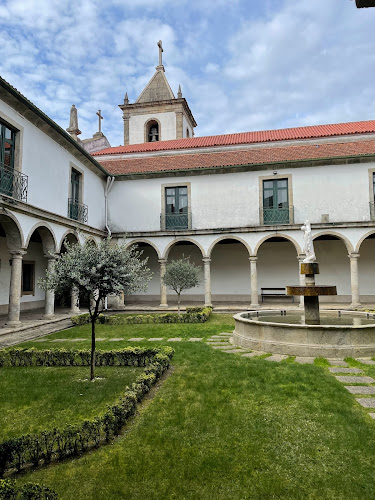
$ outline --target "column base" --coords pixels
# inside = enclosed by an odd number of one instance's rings
[[[167,309],[168,308],[168,304],[160,304],[159,307],[159,309]]]
[[[72,315],[77,315],[81,314],[81,313],[80,309],[72,309],[68,312]]]
[[[4,324],[7,326],[12,327],[16,327],[21,325],[22,324],[21,321],[17,320],[19,321],[9,321]]]
[[[260,306],[260,304],[258,303],[251,303],[249,307],[253,309],[255,308],[259,308]]]
[[[57,317],[53,314],[46,314],[42,316],[42,319],[51,320],[56,318]]]
[[[210,303],[206,303],[205,302],[204,307],[211,307],[212,309],[213,305]]]
[[[362,307],[362,304],[360,303],[351,303],[349,307],[350,309],[354,309]]]

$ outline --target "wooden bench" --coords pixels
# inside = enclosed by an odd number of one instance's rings
[[[294,303],[294,296],[292,296],[286,295],[286,289],[284,288],[261,288],[261,301],[264,302],[264,298],[271,297],[284,298],[288,299],[290,298]]]

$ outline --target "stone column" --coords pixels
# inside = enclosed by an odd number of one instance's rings
[[[255,256],[251,256],[250,258],[249,256],[250,264],[250,270],[251,292],[251,302],[250,306],[251,308],[255,308],[259,307],[258,292],[257,270],[257,259],[259,259]]]
[[[11,272],[9,294],[9,300],[8,319],[6,324],[9,326],[15,327],[21,324],[20,319],[20,305],[21,291],[22,269],[22,259],[26,252],[21,250],[16,251],[9,251],[12,257],[11,264]]]
[[[124,129],[124,146],[128,145],[129,143],[129,123],[130,119],[129,115],[124,113],[123,115]]]
[[[183,138],[183,113],[178,111],[176,111],[176,139],[179,139]]]
[[[205,257],[201,260],[203,260],[204,266],[204,277],[205,299],[205,306],[207,306],[212,307],[211,296],[211,279],[210,266],[211,260],[209,257]]]
[[[79,294],[77,289],[75,288],[73,288],[71,292],[71,308],[70,313],[74,315],[80,314],[79,301]]]
[[[351,282],[351,286],[352,302],[350,306],[352,308],[356,308],[361,306],[360,299],[359,285],[358,264],[358,259],[360,255],[357,253],[352,253],[348,255],[350,260]]]
[[[299,265],[298,263],[299,280],[300,286],[305,286],[305,275],[301,274],[301,265],[306,256],[304,255],[306,254],[299,254],[297,257],[298,261]],[[303,309],[304,307],[304,296],[302,295],[301,294],[300,299],[299,308]]]
[[[159,259],[160,269],[160,308],[168,308],[167,297],[167,288],[162,279],[164,277],[166,270],[167,259]]]
[[[55,295],[54,290],[46,290],[45,293],[45,313],[43,316],[44,319],[52,319],[55,317],[54,310]],[[47,257],[48,261],[47,265],[47,269],[50,273],[52,271],[56,261],[56,257],[48,255]]]

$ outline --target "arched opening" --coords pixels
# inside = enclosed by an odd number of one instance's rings
[[[314,240],[314,246],[316,257],[319,267],[320,274],[315,276],[316,285],[333,285],[337,287],[337,296],[322,296],[319,298],[320,302],[351,302],[350,264],[348,256],[348,250],[343,239],[333,234],[328,233],[317,236]]]
[[[295,245],[288,239],[280,235],[265,239],[259,246],[257,253],[258,295],[263,294],[263,298],[264,302],[277,301],[293,301],[290,297],[281,297],[285,294],[285,290],[274,291],[271,289],[284,289],[288,285],[299,285],[299,264],[297,258],[297,251]],[[273,292],[277,295],[272,297]]]
[[[66,291],[61,293],[56,293],[55,298],[55,303],[57,307],[64,308],[70,308],[72,304],[71,292]],[[79,244],[79,240],[75,234],[68,231],[63,237],[61,243],[60,250],[60,254],[66,253],[67,249],[66,242],[70,245],[75,244]],[[79,302],[80,306],[88,307],[88,303],[86,298],[80,296]]]
[[[201,276],[202,280],[200,285],[194,288],[182,292],[181,299],[181,304],[185,306],[194,303],[204,304],[204,290],[202,252],[198,245],[190,241],[180,240],[172,245],[167,253],[168,262],[172,260],[176,260],[184,258],[189,258],[189,261],[194,264],[201,267]],[[177,304],[177,296],[175,292],[168,288],[167,290],[168,304]]]
[[[249,251],[242,242],[232,238],[226,238],[217,242],[212,249],[211,254],[211,283],[212,303],[225,302],[250,303],[250,280]]]
[[[190,133],[189,128],[186,128],[186,138],[190,138]]]
[[[359,278],[359,282],[360,298],[362,303],[373,303],[375,299],[375,233],[374,233],[367,236],[362,242],[359,248],[359,252],[360,256],[358,260]]]
[[[153,306],[158,306],[160,303],[160,266],[158,261],[159,259],[157,252],[151,244],[141,241],[143,242],[135,242],[129,245],[128,248],[132,247],[136,247],[136,250],[142,252],[141,260],[148,258],[147,265],[153,273],[151,281],[148,284],[147,290],[144,292],[137,292],[134,294],[125,296],[125,304],[129,305],[133,304],[146,303]]]
[[[21,302],[24,309],[37,309],[45,307],[46,292],[38,286],[38,280],[45,277],[48,264],[48,256],[56,254],[56,246],[55,239],[50,229],[44,226],[39,226],[34,229],[29,236],[27,242],[27,252],[23,259],[22,266]]]
[[[156,142],[160,140],[160,126],[157,120],[150,120],[147,124],[146,134],[147,142]]]

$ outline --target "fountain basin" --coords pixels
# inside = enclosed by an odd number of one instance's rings
[[[375,315],[365,313],[349,311],[325,311],[321,315],[324,321],[332,319],[331,324],[321,324],[317,325],[303,324],[304,314],[300,312],[284,310],[256,311],[236,314],[234,317],[235,321],[235,329],[233,333],[233,341],[234,345],[265,352],[310,357],[350,357],[375,356]]]

